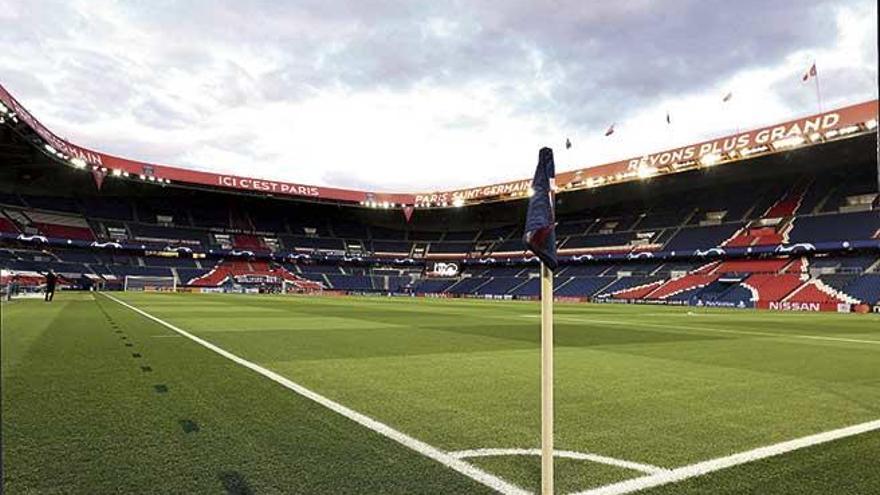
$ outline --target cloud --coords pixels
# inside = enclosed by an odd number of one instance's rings
[[[372,0],[239,3],[229,0],[178,2],[163,0],[149,2],[0,0],[0,79],[49,127],[83,145],[138,159],[309,183],[381,190],[437,190],[527,177],[534,165],[536,149],[548,143],[559,148],[568,136],[576,147],[558,152],[559,170],[593,165],[754,125],[783,120],[816,110],[815,93],[798,78],[814,59],[819,67],[825,108],[876,97],[877,4],[866,0],[764,1],[693,0],[605,2],[559,0],[549,4],[525,0],[398,2]],[[601,134],[612,121],[617,123],[615,136],[604,138]],[[729,90],[736,94],[729,105],[718,101]],[[671,112],[674,125],[665,125],[665,112]]]

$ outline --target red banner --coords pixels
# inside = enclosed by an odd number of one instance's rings
[[[676,166],[689,162],[696,162],[708,155],[717,155],[720,161],[725,154],[733,154],[741,159],[750,155],[744,154],[764,146],[770,146],[779,141],[797,137],[809,137],[817,133],[824,135],[828,131],[857,126],[878,117],[878,101],[874,100],[774,125],[677,148],[619,161],[557,174],[556,182],[562,194],[568,187],[578,187],[587,184],[600,185],[638,179],[640,168],[649,167],[659,173],[675,171]],[[527,194],[531,181],[526,179],[505,183],[460,190],[416,195],[416,204],[452,202],[459,197],[466,201]]]
[[[526,179],[468,189],[428,193],[381,193],[324,187],[249,177],[217,174],[137,161],[106,154],[70,143],[58,137],[39,122],[0,85],[0,100],[35,132],[57,151],[109,169],[118,169],[134,176],[151,176],[172,181],[244,191],[350,202],[392,203],[400,207],[404,205],[454,204],[455,200],[473,201],[503,199],[524,196],[528,191],[531,181]],[[708,155],[718,155],[720,160],[747,157],[749,153],[764,146],[768,147],[779,141],[858,126],[871,119],[876,119],[878,102],[874,100],[778,124],[682,147],[559,174],[556,181],[561,193],[567,189],[596,186],[639,179],[639,170],[647,167],[657,173],[675,172],[678,167],[689,162],[695,162]]]

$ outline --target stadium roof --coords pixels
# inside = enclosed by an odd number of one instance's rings
[[[0,119],[24,126],[33,132],[44,152],[66,165],[121,180],[135,180],[165,184],[186,184],[307,199],[337,201],[378,208],[397,208],[408,207],[425,208],[459,206],[490,201],[518,199],[529,194],[530,179],[520,180],[451,191],[386,193],[308,185],[243,176],[212,173],[141,161],[112,155],[77,145],[59,137],[43,125],[0,84]],[[556,177],[560,192],[580,190],[738,162],[747,159],[856,136],[877,131],[878,101],[873,100],[705,141],[645,155],[560,173]]]

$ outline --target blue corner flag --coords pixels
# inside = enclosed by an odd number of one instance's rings
[[[529,201],[523,240],[528,249],[532,251],[550,270],[554,270],[558,265],[556,247],[554,201],[555,173],[555,168],[552,149],[544,147],[539,151],[539,160],[532,184],[533,194]]]

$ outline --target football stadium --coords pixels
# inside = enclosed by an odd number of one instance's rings
[[[4,493],[280,493],[857,494],[880,493],[880,208],[876,99],[811,110],[690,143],[577,168],[553,166],[553,154],[573,145],[565,139],[540,154],[538,172],[515,180],[433,191],[395,192],[304,184],[254,174],[244,165],[237,174],[172,165],[102,151],[61,136],[7,86],[0,85],[0,285],[2,289],[2,471]]]

